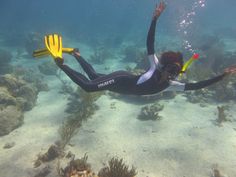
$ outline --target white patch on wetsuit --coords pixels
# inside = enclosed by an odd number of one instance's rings
[[[148,57],[150,65],[150,67],[148,71],[141,75],[137,82],[137,86],[138,85],[145,82],[146,81],[151,78],[156,69],[161,70],[162,65],[160,63],[156,55],[154,53],[153,55],[149,55]]]
[[[169,82],[169,86],[165,89],[160,91],[160,92],[153,94],[151,95],[154,96],[159,95],[161,93],[167,91],[184,91],[185,89],[185,85],[187,84],[183,83],[180,83],[182,82],[170,80]],[[143,95],[146,96],[150,96],[150,94],[146,94],[148,95]]]
[[[105,86],[113,84],[115,82],[114,79],[113,79],[106,81],[102,83],[98,84],[98,88],[101,88]]]
[[[185,83],[180,83],[182,82],[170,80],[169,83],[170,85],[165,89],[162,91],[184,91],[185,89]]]

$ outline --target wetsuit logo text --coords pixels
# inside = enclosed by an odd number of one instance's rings
[[[115,82],[113,78],[112,80],[109,80],[102,83],[98,84],[98,88],[101,88],[105,86],[113,84]]]

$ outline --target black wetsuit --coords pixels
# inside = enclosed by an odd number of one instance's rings
[[[168,80],[160,82],[161,76],[161,65],[156,56],[154,52],[154,43],[156,23],[157,19],[153,19],[150,26],[147,38],[147,49],[150,65],[151,65],[148,71],[140,75],[133,75],[132,73],[125,71],[117,71],[106,75],[104,74],[96,73],[92,66],[84,60],[81,56],[79,57],[75,55],[76,59],[79,63],[90,79],[78,72],[72,69],[68,66],[64,64],[60,64],[59,67],[77,84],[83,89],[88,92],[92,92],[96,91],[107,90],[115,92],[124,94],[137,95],[147,95],[154,94],[158,93],[162,91],[176,91],[195,90],[203,88],[221,80],[224,76],[224,74],[220,75],[208,80],[197,82],[199,83],[182,83],[178,81]]]

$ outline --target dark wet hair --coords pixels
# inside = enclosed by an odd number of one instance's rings
[[[165,52],[161,55],[160,62],[163,66],[164,69],[167,65],[175,64],[173,63],[177,63],[181,66],[181,70],[183,66],[184,61],[183,63],[183,57],[182,53],[178,52],[168,51],[169,52]]]
[[[175,80],[181,72],[183,65],[183,55],[179,52],[175,52],[169,51],[164,53],[163,53],[160,60],[160,63],[163,65],[162,68],[163,71],[167,71],[168,74],[169,72],[168,79],[173,80]]]

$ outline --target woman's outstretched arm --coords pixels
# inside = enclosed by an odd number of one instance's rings
[[[165,5],[163,1],[162,0],[158,6],[156,6],[156,7],[153,15],[151,24],[148,32],[146,44],[147,46],[148,60],[149,58],[150,67],[148,71],[141,75],[137,82],[137,84],[140,84],[146,81],[151,78],[156,69],[156,67],[160,66],[160,65],[156,56],[155,54],[154,56],[154,48],[155,34],[156,22],[159,17],[164,10],[165,9]]]
[[[217,82],[221,80],[226,76],[233,75],[231,74],[236,74],[236,65],[232,65],[234,66],[231,66],[225,69],[223,74],[217,76],[213,78],[206,80],[195,83],[187,83],[185,86],[185,90],[195,90],[199,89],[204,88]]]
[[[221,80],[226,76],[225,74],[221,74],[221,75],[215,77],[207,80],[202,81],[195,83],[186,83],[184,91],[185,89],[185,91],[190,90],[196,90],[204,88],[213,84],[220,81]]]
[[[161,14],[164,10],[166,6],[164,2],[162,0],[158,6],[156,6],[156,7],[153,15],[151,24],[148,32],[146,44],[147,45],[147,49],[148,55],[152,55],[156,52],[154,50],[155,34],[156,24],[157,20]]]

